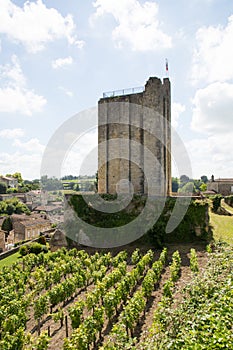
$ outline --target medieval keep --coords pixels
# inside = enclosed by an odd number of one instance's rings
[[[119,91],[109,93],[105,93],[98,103],[98,192],[113,194],[120,192],[127,193],[132,191],[132,187],[129,182],[133,185],[133,192],[140,194],[152,193],[152,195],[165,196],[171,194],[171,130],[170,126],[171,118],[171,103],[170,82],[168,78],[164,78],[162,82],[158,77],[150,77],[144,88]],[[149,186],[151,186],[152,191],[148,191]],[[145,175],[149,173],[149,177]]]

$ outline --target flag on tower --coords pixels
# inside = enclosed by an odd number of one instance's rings
[[[168,74],[168,60],[166,58],[166,71]]]

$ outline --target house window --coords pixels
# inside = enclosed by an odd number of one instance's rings
[[[231,193],[233,193],[233,186],[231,186]]]

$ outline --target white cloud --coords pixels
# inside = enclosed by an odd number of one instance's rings
[[[8,87],[6,88],[0,88],[0,112],[4,112],[11,113],[18,112],[27,115],[31,116],[33,112],[40,112],[47,101],[41,96],[35,94],[34,92],[23,89]]]
[[[21,140],[17,139],[14,141],[13,146],[19,148],[17,149],[21,149],[25,151],[36,153],[37,152],[42,154],[43,150],[44,152],[45,146],[41,144],[37,138],[33,138],[26,142],[22,142]]]
[[[68,97],[73,97],[74,96],[73,92],[61,86],[58,88],[65,93]]]
[[[192,121],[191,125],[193,129],[201,132],[210,133],[220,133],[231,132],[233,137],[232,123],[233,117],[233,84],[217,82],[209,85],[206,88],[197,90],[197,91],[193,100],[194,107],[193,112]]]
[[[215,26],[203,27],[198,30],[196,34],[196,47],[194,52],[193,59],[192,79],[194,83],[204,79],[206,82],[223,81],[229,80],[233,78],[233,67],[232,63],[233,59],[233,48],[232,44],[233,40],[233,14],[228,19],[228,24],[224,27],[219,25]]]
[[[1,7],[0,33],[7,35],[11,39],[16,42],[19,42],[24,45],[29,52],[36,52],[42,50],[48,42],[51,42],[57,39],[66,38],[69,44],[76,45],[80,48],[84,45],[83,41],[77,40],[77,37],[75,33],[76,28],[72,16],[68,15],[64,17],[54,8],[47,8],[42,0],[37,0],[36,2],[28,1],[25,2],[22,8],[16,5],[11,0],[0,0],[0,9]]]
[[[52,68],[56,69],[71,65],[73,63],[73,59],[70,55],[69,57],[63,58],[59,58],[53,61],[52,62]]]
[[[23,73],[18,59],[16,55],[12,55],[11,59],[11,63],[10,63],[3,65],[0,66],[1,80],[6,79],[10,81],[11,81],[11,85],[15,85],[16,84],[19,86],[25,86],[26,84],[26,80]]]
[[[171,113],[172,117],[171,118],[171,122],[172,126],[176,129],[178,127],[180,115],[182,113],[185,111],[185,106],[179,103],[175,102],[173,102],[171,108]]]
[[[61,168],[62,175],[73,174],[79,174],[83,175],[88,174],[95,174],[98,168],[97,160],[98,158],[97,150],[98,142],[98,130],[94,129],[84,134],[77,140],[73,144],[66,155],[66,156],[62,165],[62,170]]]
[[[232,132],[224,135],[224,137],[218,134],[207,137],[204,139],[194,139],[189,141],[185,143],[187,149],[191,160],[193,173],[195,179],[203,175],[207,175],[210,179],[210,175],[214,174],[216,178],[220,177],[224,178],[228,177],[232,177],[233,169],[233,160],[232,156],[233,142]]]
[[[202,89],[197,90],[193,102],[194,105],[191,125],[193,130],[201,132],[204,136],[200,138],[195,138],[185,143],[187,149],[189,153],[193,168],[193,172],[196,177],[204,174],[210,177],[213,173],[217,177],[232,177],[233,169],[233,160],[232,156],[233,142],[233,131],[232,127],[233,111],[233,84],[220,82],[215,82]]]
[[[0,137],[2,138],[9,139],[13,139],[18,138],[24,136],[24,130],[19,128],[15,128],[13,129],[4,129],[0,130]]]
[[[97,19],[106,15],[109,14],[113,16],[117,24],[112,33],[112,37],[115,42],[117,47],[121,48],[130,46],[133,51],[148,51],[159,50],[165,48],[170,48],[172,45],[171,37],[163,32],[160,26],[161,25],[158,19],[158,6],[156,2],[150,2],[148,1],[141,5],[138,0],[96,0],[93,4],[97,11],[91,16],[90,21],[92,25],[94,24]]]
[[[27,115],[31,115],[35,112],[40,112],[46,103],[46,99],[42,96],[38,95],[32,90],[28,90],[26,83],[26,79],[23,73],[18,60],[14,54],[12,57],[11,63],[4,65],[0,66],[1,81],[0,92],[0,112],[11,113],[18,112]]]
[[[24,154],[18,151],[14,152],[16,153],[11,153],[1,152],[0,155],[0,173],[5,174],[10,173],[14,173],[18,171],[20,171],[21,172],[24,179],[32,179],[39,178],[40,176],[41,158],[41,154],[39,153]]]
[[[45,148],[45,146],[41,144],[37,138],[33,138],[25,142],[16,138],[13,142],[11,150],[13,152],[0,152],[0,173],[14,173],[18,171],[22,173],[23,178],[28,179],[34,179],[40,177],[40,172],[42,156]],[[17,132],[14,133],[17,134]]]

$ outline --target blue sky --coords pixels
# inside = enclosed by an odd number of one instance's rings
[[[94,0],[20,1],[0,0],[0,144],[0,174],[21,171],[24,178],[31,179],[40,177],[41,160],[47,143],[57,129],[74,114],[96,105],[103,92],[125,88],[143,86],[150,76],[165,77],[165,57],[169,60],[169,75],[172,86],[172,123],[185,145],[191,161],[193,177],[198,178],[202,175],[221,177],[233,177],[233,160],[232,156],[233,142],[232,120],[233,114],[233,2],[228,0],[194,0],[190,1],[178,0],[149,1],[137,0]],[[84,136],[76,150],[75,166],[72,170],[71,161],[64,165],[63,173],[78,172],[78,165],[87,150],[96,144],[96,131]],[[174,167],[173,175],[177,175]]]

